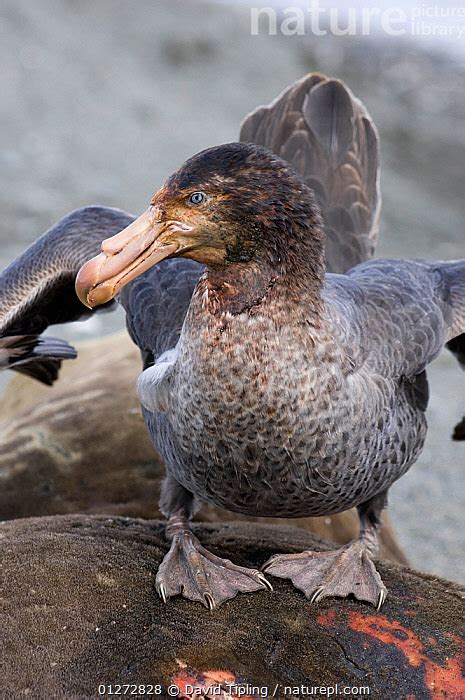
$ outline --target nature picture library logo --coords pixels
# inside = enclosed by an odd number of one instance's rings
[[[338,1],[328,2],[321,0],[303,0],[298,5],[286,6],[284,2],[275,2],[273,6],[259,6],[251,7],[251,34],[256,35],[266,33],[270,35],[282,34],[287,36],[311,34],[317,36],[332,34],[337,36],[352,35],[368,35],[380,31],[390,36],[409,35],[423,37],[442,37],[458,39],[465,39],[465,5],[450,4],[450,5],[419,3],[390,4],[381,2],[371,5],[359,2],[353,6]]]

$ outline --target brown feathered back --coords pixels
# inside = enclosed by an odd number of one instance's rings
[[[376,245],[381,201],[379,183],[379,150],[377,130],[365,107],[342,82],[317,73],[311,73],[286,90],[268,106],[258,108],[245,118],[241,127],[240,140],[265,146],[289,162],[300,174],[317,195],[325,224],[327,270],[333,272],[343,272],[372,256]]]

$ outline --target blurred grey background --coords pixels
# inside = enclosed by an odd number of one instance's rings
[[[3,0],[0,11],[0,93],[2,97],[0,140],[0,264],[2,268],[43,231],[71,209],[96,202],[140,213],[158,186],[183,160],[204,147],[236,139],[242,117],[260,103],[267,103],[290,83],[314,69],[342,78],[365,103],[379,128],[382,146],[383,221],[378,256],[440,258],[465,257],[465,206],[464,191],[465,133],[464,114],[465,72],[461,42],[376,34],[368,36],[288,36],[250,35],[250,4],[140,0],[136,3],[125,0]],[[452,358],[445,351],[430,368],[431,403],[428,411],[430,430],[425,450],[415,467],[391,489],[390,512],[406,553],[417,568],[457,580],[465,580],[465,443],[453,443],[449,435],[465,411],[465,378]],[[62,331],[67,337],[78,338],[113,330],[124,323],[122,315],[110,315]]]

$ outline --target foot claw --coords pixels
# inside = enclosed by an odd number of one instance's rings
[[[251,592],[263,589],[272,590],[272,586],[260,571],[235,565],[231,561],[217,557],[203,547],[194,535],[190,532],[184,531],[174,536],[170,550],[160,565],[156,578],[156,588],[165,603],[172,596],[180,595],[191,600],[200,602],[211,611],[215,609],[225,601],[234,597],[240,592]]]
[[[165,604],[166,604],[168,599],[166,591],[166,589],[163,583],[160,583],[157,588],[159,594]]]
[[[357,598],[371,603],[379,609],[384,602],[387,594],[386,589],[370,557],[364,544],[359,540],[334,551],[322,552],[313,552],[309,551],[298,554],[286,555],[275,555],[268,560],[263,568],[272,575],[291,579],[295,586],[304,592],[312,603],[317,603],[322,599],[329,596],[347,597],[351,594]]]
[[[256,573],[256,577],[258,581],[262,583],[263,588],[265,588],[271,592],[273,591],[273,588],[271,584],[262,573],[257,571]]]
[[[377,610],[381,610],[380,609],[386,600],[387,596],[387,592],[385,589],[381,589],[379,593],[378,601],[377,606]]]
[[[212,611],[216,608],[216,604],[214,599],[210,592],[205,592],[203,596],[206,607],[211,611]]]
[[[310,599],[311,604],[312,603],[316,603],[321,599],[322,595],[324,592],[324,586],[319,586],[314,592]]]

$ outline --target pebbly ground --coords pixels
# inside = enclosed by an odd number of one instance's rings
[[[141,211],[164,178],[186,158],[203,147],[236,139],[241,118],[258,104],[267,102],[308,70],[320,70],[344,79],[366,103],[380,130],[383,152],[383,224],[378,254],[396,257],[454,258],[465,257],[463,178],[465,136],[461,103],[465,85],[465,69],[457,57],[405,38],[388,38],[250,36],[248,8],[197,2],[101,0],[73,2],[69,0],[3,0],[0,18],[0,93],[3,99],[0,120],[0,263],[2,267],[54,221],[73,208],[92,202],[121,207],[135,213]],[[392,490],[390,512],[408,556],[417,568],[457,580],[465,580],[464,544],[465,444],[450,441],[451,430],[465,411],[465,379],[451,357],[444,352],[431,367],[430,430],[427,445],[417,465]],[[122,315],[112,315],[64,330],[67,337],[86,337],[122,326]]]

